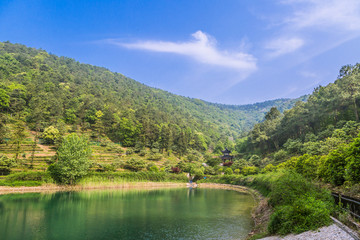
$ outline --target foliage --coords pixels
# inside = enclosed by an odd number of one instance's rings
[[[83,137],[79,136],[75,134],[72,134],[65,137],[57,151],[57,155],[58,161],[55,163],[49,166],[48,170],[56,182],[62,184],[67,184],[72,185],[79,181],[83,177],[87,175],[90,167],[91,163],[89,159],[91,154],[91,149],[89,145],[87,140]]]
[[[172,94],[168,92],[148,87],[121,74],[112,72],[107,69],[86,64],[82,64],[72,59],[64,57],[58,57],[45,51],[27,47],[23,45],[5,42],[0,45],[0,110],[6,110],[9,115],[20,114],[26,116],[26,125],[33,129],[37,125],[41,125],[41,130],[61,122],[74,125],[74,130],[79,123],[83,131],[92,130],[94,137],[99,141],[101,137],[105,135],[115,142],[127,147],[133,147],[137,144],[150,148],[157,144],[157,148],[161,152],[170,150],[181,156],[190,150],[205,152],[211,146],[211,151],[217,143],[232,145],[229,137],[235,139],[252,127],[254,123],[260,122],[270,108],[276,105],[281,112],[292,107],[296,100],[281,99],[248,105],[236,106],[209,103],[198,99],[193,99]]]
[[[330,224],[332,222],[330,215],[333,211],[334,201],[330,193],[316,186],[301,175],[293,171],[276,171],[263,174],[253,175],[248,177],[240,175],[228,175],[209,177],[207,181],[212,181],[220,183],[226,183],[249,186],[258,190],[263,195],[269,198],[269,204],[273,207],[274,211],[270,217],[268,228],[269,233],[275,234],[299,233],[304,231],[311,230]]]
[[[295,200],[294,203],[287,205],[283,205],[276,208],[274,214],[272,214],[270,220],[268,228],[270,234],[276,234],[299,233],[310,230],[315,230],[318,228],[331,223],[331,219],[329,218],[331,211],[328,204],[320,200],[318,200],[313,197],[302,197]]]
[[[48,183],[54,182],[53,181],[50,174],[47,172],[22,172],[20,173],[15,173],[11,174],[6,177],[6,181],[12,182],[19,181],[34,181]]]
[[[241,172],[244,176],[250,175],[254,175],[254,174],[258,173],[259,169],[257,167],[253,166],[247,166],[243,167],[243,168]]]
[[[48,126],[50,127],[45,128],[44,133],[43,131],[42,137],[45,143],[50,144],[54,144],[56,140],[60,138],[60,133],[58,129],[53,126]]]
[[[225,174],[228,175],[232,175],[233,174],[233,170],[230,168],[228,168],[225,170]]]
[[[0,155],[0,175],[7,175],[11,173],[11,166],[12,168],[15,164],[15,163],[14,159],[10,158],[9,158],[5,155]]]
[[[150,167],[149,170],[151,172],[159,172],[159,168],[155,165],[154,165]]]
[[[127,169],[132,170],[130,171],[134,171],[136,172],[141,170],[146,167],[146,162],[144,161],[145,160],[132,158],[126,162],[124,167]]]
[[[110,182],[144,182],[148,181],[155,182],[187,182],[188,180],[186,176],[182,174],[173,174],[162,172],[144,171],[142,172],[92,172],[81,181],[81,183],[98,182],[103,182],[101,183]]]

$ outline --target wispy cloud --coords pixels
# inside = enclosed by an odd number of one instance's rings
[[[263,47],[270,52],[267,56],[271,58],[275,58],[290,53],[294,52],[300,49],[305,49],[310,46],[312,49],[309,56],[315,56],[331,49],[359,36],[360,34],[360,0],[279,0],[280,4],[288,6],[291,8],[290,12],[279,21],[275,26],[281,26],[276,34],[280,37],[267,41]],[[316,38],[322,40],[313,40]]]
[[[229,68],[243,73],[244,74],[249,74],[253,72],[257,69],[257,59],[250,54],[242,52],[232,52],[219,50],[216,45],[216,40],[210,36],[201,31],[198,31],[192,34],[193,39],[191,41],[183,42],[155,41],[141,41],[130,43],[126,43],[113,39],[106,40],[110,43],[119,46],[131,49],[135,49],[166,53],[170,53],[187,56],[201,63],[211,65]]]
[[[292,38],[282,38],[274,39],[266,43],[265,48],[265,49],[270,50],[269,57],[273,58],[276,57],[293,52],[300,48],[304,45],[304,40],[300,38],[294,37]]]
[[[291,16],[287,17],[284,22],[294,28],[300,29],[307,28],[316,28],[324,30],[328,30],[330,29],[340,31],[356,31],[360,30],[360,1],[358,0],[286,0],[280,2],[291,5],[296,9]]]

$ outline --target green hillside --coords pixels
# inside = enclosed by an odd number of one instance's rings
[[[201,100],[178,96],[162,90],[149,87],[122,75],[103,68],[81,63],[69,58],[56,56],[45,51],[27,47],[23,45],[5,42],[0,44],[0,94],[1,112],[13,117],[17,116],[19,120],[25,121],[29,129],[42,132],[46,127],[53,126],[59,130],[61,134],[79,130],[83,131],[92,130],[94,140],[99,140],[105,136],[125,147],[147,147],[173,151],[182,155],[189,149],[203,151],[214,148],[218,142],[224,143],[237,138],[256,123],[262,121],[265,114],[271,107],[276,106],[283,111],[293,106],[296,100],[282,99],[241,106],[233,106],[209,103]]]

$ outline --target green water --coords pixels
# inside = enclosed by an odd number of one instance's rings
[[[107,190],[75,192],[61,192],[50,194],[36,193],[0,195],[0,240],[6,240],[19,239],[23,240],[32,239],[60,240],[91,239],[97,240],[104,239],[228,239],[244,239],[252,228],[251,210],[254,205],[254,200],[250,195],[233,191],[213,189],[179,189],[145,190]]]

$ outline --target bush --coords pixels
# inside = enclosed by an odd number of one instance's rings
[[[136,172],[141,170],[146,167],[146,162],[144,160],[140,159],[135,159],[133,158],[131,159],[126,162],[124,167],[127,169],[131,170],[132,171],[136,171]]]
[[[98,170],[97,168],[97,171],[102,172],[115,172],[116,170],[116,164],[112,164],[104,163],[102,164],[98,164],[99,168]]]
[[[140,150],[138,154],[140,156],[145,156],[146,154],[146,150],[142,149],[144,150]]]
[[[148,169],[150,172],[159,172],[159,168],[155,165],[154,165],[152,166]]]
[[[261,172],[264,173],[271,172],[275,171],[276,167],[274,165],[270,164],[267,165],[263,168]]]
[[[232,175],[233,174],[233,170],[230,168],[228,168],[225,170],[225,174],[228,175]]]
[[[222,161],[219,157],[216,157],[214,158],[210,156],[209,158],[208,156],[206,163],[210,166],[214,167],[219,165]]]
[[[282,149],[280,150],[273,154],[275,155],[273,157],[275,161],[281,161],[285,159],[288,155],[288,153],[284,150]]]
[[[158,153],[153,153],[149,155],[147,159],[150,160],[156,161],[160,161],[162,158],[162,154]]]
[[[127,149],[126,151],[126,155],[131,155],[135,152],[131,149]]]
[[[11,173],[11,167],[15,166],[16,163],[15,160],[4,155],[0,155],[0,175],[7,175]]]
[[[191,170],[191,174],[194,178],[193,179],[193,181],[196,181],[203,178],[204,177],[204,173],[201,168],[194,168]]]
[[[271,216],[268,228],[269,233],[273,234],[277,233],[278,234],[299,233],[310,230],[314,230],[318,228],[331,223],[332,221],[330,217],[331,210],[331,206],[327,203],[317,199],[313,197],[306,197],[306,196],[296,200],[290,204],[281,206],[276,208],[274,213]]]
[[[241,169],[240,170],[244,168],[244,167],[248,165],[248,162],[244,159],[238,159],[240,160],[235,160],[231,167],[232,167],[233,170],[237,169]]]
[[[247,166],[242,169],[242,174],[246,176],[248,175],[252,175],[257,173],[258,172],[258,168],[253,166]]]
[[[205,167],[204,174],[211,175],[215,175],[216,173],[214,168],[210,166],[206,166],[208,167]]]

